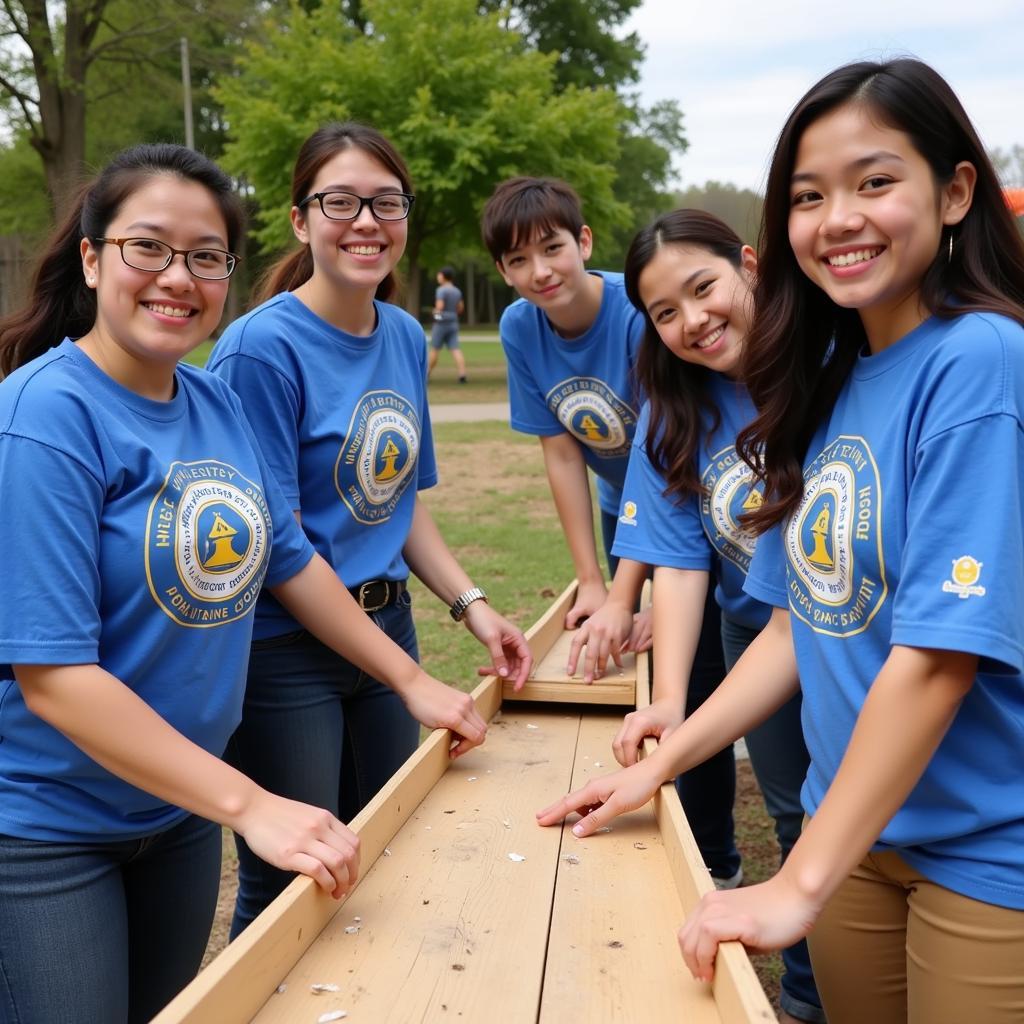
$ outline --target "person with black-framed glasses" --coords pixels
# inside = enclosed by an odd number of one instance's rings
[[[268,462],[310,539],[378,628],[414,658],[418,647],[406,578],[413,571],[486,648],[494,671],[522,685],[532,662],[522,632],[494,610],[445,544],[418,493],[438,480],[426,392],[426,351],[422,326],[389,300],[395,291],[394,272],[405,248],[414,200],[408,170],[390,142],[368,125],[328,124],[309,137],[300,149],[293,176],[291,224],[300,248],[273,267],[257,298],[259,306],[227,328],[212,353],[208,368],[228,382],[258,419],[260,441]],[[274,600],[264,597],[258,606],[243,719],[228,756],[273,791],[333,808],[343,820],[351,820],[416,748],[422,715],[375,676],[326,649]],[[288,874],[266,864],[240,841],[239,890],[231,936],[237,935],[289,882]],[[454,754],[472,745],[464,739]]]

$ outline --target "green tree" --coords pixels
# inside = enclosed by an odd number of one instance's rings
[[[629,221],[629,212],[612,192],[620,149],[617,128],[623,118],[622,104],[611,89],[569,87],[556,94],[553,67],[556,58],[526,49],[518,35],[502,28],[496,15],[479,16],[475,0],[363,0],[361,11],[374,30],[366,35],[334,6],[321,6],[310,12],[297,5],[258,42],[249,45],[235,77],[223,81],[217,92],[231,130],[224,162],[251,184],[259,204],[257,238],[265,249],[279,248],[291,241],[288,217],[290,170],[303,138],[325,121],[353,118],[375,125],[392,139],[410,166],[418,197],[409,224],[407,308],[420,309],[420,267],[449,260],[452,254],[478,243],[478,213],[497,180],[519,173],[556,174],[571,180],[586,201],[589,219],[610,230]]]
[[[267,4],[259,0],[155,0],[141,7],[135,0],[68,0],[64,3],[47,3],[43,0],[0,0],[0,107],[14,138],[28,141],[41,160],[47,190],[55,206],[83,176],[88,166],[102,164],[117,150],[137,141],[182,140],[183,125],[179,38],[187,37],[191,49],[198,147],[217,153],[222,133],[218,108],[210,100],[209,87],[215,74],[229,70],[243,34],[250,31]]]
[[[479,7],[482,12],[503,13],[505,27],[518,32],[528,46],[541,52],[556,54],[555,73],[558,87],[605,85],[617,90],[638,80],[644,48],[635,32],[621,37],[617,32],[643,0],[515,0],[510,4],[501,0],[481,0]]]

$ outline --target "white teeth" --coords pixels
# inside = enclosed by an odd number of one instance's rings
[[[344,247],[345,251],[353,254],[370,256],[379,254],[383,247],[379,245],[350,245]]]
[[[709,335],[695,343],[694,347],[699,350],[707,348],[716,342],[723,335],[726,326],[723,324]]]
[[[144,303],[145,306],[155,312],[168,316],[179,318],[185,318],[191,315],[193,311],[187,308],[176,307],[154,303]]]
[[[872,259],[882,251],[882,247],[865,249],[826,258],[830,266],[840,267],[844,267],[852,265]]]

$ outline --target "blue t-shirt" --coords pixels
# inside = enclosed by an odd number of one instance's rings
[[[598,477],[598,497],[601,510],[617,515],[632,441],[636,426],[638,402],[633,370],[644,329],[642,317],[626,296],[622,274],[602,272],[603,286],[601,306],[596,320],[583,335],[569,340],[558,335],[541,309],[523,298],[516,301],[502,314],[499,330],[508,366],[511,427],[519,432],[540,436],[553,436],[567,432],[579,442],[585,461]]]
[[[176,824],[186,813],[124,782],[27,709],[11,668],[14,664],[98,664],[119,679],[182,734],[219,757],[240,719],[255,602],[262,583],[281,583],[303,568],[313,553],[269,473],[236,398],[222,382],[188,365],[177,368],[175,397],[164,403],[143,398],[113,381],[68,340],[10,375],[0,386],[0,531],[4,548],[4,574],[0,594],[0,834],[47,841],[98,841],[145,836]]]
[[[802,794],[805,809],[813,815],[837,771],[868,690],[894,645],[973,653],[980,657],[978,676],[921,779],[882,834],[878,847],[894,849],[923,874],[947,888],[990,903],[1024,910],[1024,613],[1024,328],[998,315],[968,314],[949,320],[930,319],[891,347],[858,360],[827,421],[817,430],[805,460],[803,500],[792,518],[760,538],[746,586],[752,595],[782,608],[788,604],[803,691],[803,725],[811,763]]]
[[[402,553],[411,527],[417,491],[435,485],[437,477],[426,392],[426,348],[421,325],[397,306],[376,302],[377,327],[367,338],[350,335],[322,320],[290,292],[270,299],[229,326],[213,350],[207,367],[230,384],[247,410],[268,463],[292,508],[301,512],[302,526],[311,542],[348,587],[375,579],[405,580],[409,571]],[[264,638],[295,630],[299,626],[270,594],[262,595],[257,612],[254,636]]]
[[[666,479],[647,457],[646,440],[649,431],[650,405],[643,404],[628,466],[613,552],[617,556],[656,566],[715,571],[717,582],[715,597],[722,611],[733,620],[754,629],[762,629],[770,615],[770,607],[744,593],[743,586],[755,546],[755,537],[740,525],[740,517],[760,500],[761,486],[751,489],[752,473],[735,450],[737,432],[754,418],[754,408],[745,389],[721,374],[708,373],[707,386],[721,417],[715,430],[704,412],[705,430],[697,454],[698,471],[706,494],[689,495],[680,502],[677,496],[665,497]]]

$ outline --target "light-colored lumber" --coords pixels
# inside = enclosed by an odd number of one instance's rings
[[[345,901],[335,902],[305,876],[298,876],[266,911],[155,1018],[152,1024],[226,1024],[250,1020],[324,927],[339,911]],[[435,730],[350,825],[361,839],[361,869],[363,878],[395,833],[448,768],[451,736],[447,730]],[[471,694],[484,720],[492,718],[500,704],[500,681],[494,676],[485,678]]]
[[[561,830],[538,828],[533,813],[548,796],[570,784],[579,720],[560,711],[524,709],[518,716],[504,715],[490,727],[487,743],[454,763],[388,844],[390,855],[379,858],[348,902],[286,978],[287,990],[270,998],[253,1024],[308,1024],[332,1009],[346,1009],[353,1021],[393,1022],[454,1021],[518,1024],[536,1019]],[[340,993],[312,995],[311,983],[337,983]],[[513,862],[510,852],[526,859]]]
[[[577,841],[570,831],[575,816],[565,826],[554,901],[540,1022],[554,1024],[569,1020],[646,1024],[722,1024],[710,985],[695,982],[684,967],[675,935],[684,917],[652,805],[614,819],[610,831]],[[611,759],[611,742],[622,720],[616,716],[582,716],[572,788],[577,790],[591,778],[617,767]]]

